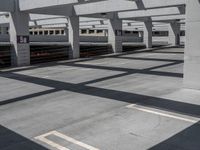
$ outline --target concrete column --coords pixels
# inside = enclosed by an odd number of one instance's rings
[[[144,31],[143,35],[144,33],[143,37],[143,41],[146,46],[146,48],[152,48],[152,22],[151,21],[148,21],[144,22]]]
[[[121,53],[122,51],[122,20],[116,19],[110,19],[108,22],[108,43],[111,44],[112,48],[114,53]]]
[[[79,27],[79,17],[77,16],[72,16],[68,18],[68,34],[69,42],[71,46],[70,51],[70,58],[79,58],[80,56],[80,42]]]
[[[180,32],[181,32],[180,28],[180,24],[177,23],[177,22],[173,22],[169,24],[169,36],[168,34],[169,39],[168,43],[173,46],[177,46],[180,45]]]
[[[11,62],[13,66],[21,66],[30,65],[30,53],[29,34],[29,14],[27,13],[21,12],[19,11],[18,0],[16,0],[16,7],[14,12],[10,13],[10,41],[13,45],[11,51]]]
[[[184,73],[184,86],[187,88],[196,89],[200,90],[200,14],[199,16],[200,8],[200,0],[187,0],[186,3],[186,37],[185,54]]]

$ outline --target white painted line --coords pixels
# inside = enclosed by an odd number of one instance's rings
[[[45,143],[51,146],[52,147],[53,147],[59,150],[71,150],[58,144],[50,140],[46,139],[47,138],[40,136],[42,137],[38,137],[34,138]]]
[[[53,134],[68,141],[75,144],[80,146],[89,150],[100,150],[96,148],[86,144],[82,142],[76,140],[72,138],[60,133],[56,131],[53,131]]]
[[[200,120],[190,119],[186,118],[170,114],[160,112],[151,110],[146,108],[147,107],[140,106],[136,104],[132,104],[125,107],[130,108],[145,112],[161,116],[175,119],[184,121],[192,123],[196,123]]]
[[[36,137],[35,139],[39,140],[53,147],[58,149],[59,150],[71,150],[58,144],[54,142],[47,139],[46,137],[50,135],[54,135],[63,139],[67,141],[77,145],[88,150],[101,150],[99,149],[84,143],[76,140],[61,133],[56,131],[53,131],[49,132],[40,136]]]

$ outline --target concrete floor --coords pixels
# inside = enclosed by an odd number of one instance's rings
[[[69,150],[148,150],[199,150],[200,146],[200,126],[199,122],[200,114],[200,92],[198,91],[182,88],[183,66],[183,48],[166,48],[150,51],[146,51],[135,53],[112,55],[66,62],[60,62],[35,66],[28,68],[22,68],[5,71],[0,73],[0,150]]]

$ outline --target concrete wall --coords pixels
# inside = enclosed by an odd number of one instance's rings
[[[66,36],[61,35],[51,36],[31,35],[30,38],[31,41],[34,42],[66,42],[66,39],[68,42],[68,37]],[[94,36],[81,36],[80,39],[81,42],[101,42],[106,43],[108,40],[108,38],[104,36],[98,36],[100,37]],[[123,39],[123,42],[141,42],[144,40],[140,37],[137,37],[125,36],[121,39]],[[154,38],[153,36],[153,41],[156,42],[166,42],[168,41],[168,37],[159,36],[155,36]],[[0,42],[8,42],[9,40],[9,35],[0,35]],[[181,36],[181,40],[180,38],[181,43],[185,43],[185,36]]]
[[[51,36],[31,35],[30,38],[31,41],[34,42],[66,42],[66,39],[68,42],[68,37],[66,36],[60,35],[55,36]],[[105,37],[101,36],[97,37],[98,36],[81,36],[80,39],[81,42],[101,42],[106,43],[108,40],[108,38],[104,36]],[[123,39],[123,42],[141,42],[144,40],[140,37],[137,37],[125,36],[121,39]],[[168,37],[158,36],[154,37],[153,36],[153,41],[156,42],[166,42],[168,41]],[[9,40],[9,35],[0,35],[0,42],[8,42]],[[181,40],[180,38],[181,43],[184,43],[185,41],[185,36],[181,36]]]
[[[30,35],[30,41],[33,42],[64,42],[68,41],[68,37],[66,36],[58,36],[60,35],[54,36],[48,36],[44,35],[46,36],[36,35]]]
[[[155,36],[154,38],[153,36],[153,41],[156,42],[168,42],[168,39],[170,38],[163,36]],[[185,43],[185,36],[181,36],[180,39],[180,41],[181,43]]]
[[[64,42],[68,41],[68,36],[59,35],[53,36],[51,34],[51,36],[31,35],[30,36],[30,41],[33,42]],[[98,36],[81,36],[80,39],[81,42],[104,42],[104,43],[108,42],[108,37],[102,36],[96,37]],[[138,37],[123,36],[125,37],[122,38],[124,42],[142,42],[142,38]],[[9,40],[9,35],[0,35],[0,42],[8,42]]]

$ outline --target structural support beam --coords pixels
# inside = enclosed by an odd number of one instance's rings
[[[108,43],[111,44],[112,48],[114,53],[118,53],[122,52],[122,20],[116,19],[110,19],[108,22]]]
[[[146,48],[152,48],[152,21],[148,21],[144,22],[144,30],[143,41],[146,46]]]
[[[3,12],[5,11],[6,12],[13,12],[14,10],[14,5],[15,7],[14,2],[14,0],[1,0],[0,3],[1,1],[0,7],[0,11],[4,11]]]
[[[180,31],[181,33],[180,27],[181,27],[179,23],[175,22],[171,22],[169,25],[169,33],[168,37],[169,35],[169,39],[168,43],[173,46],[177,46],[180,45]]]
[[[141,8],[138,8],[138,4],[136,4],[138,1],[138,0],[110,0],[105,1],[99,0],[99,2],[86,4],[75,5],[76,14],[79,15],[86,15],[95,14],[117,12],[121,11],[136,10]],[[143,4],[142,4],[145,9],[162,8],[169,7],[173,7],[183,5],[185,4],[185,0],[168,0],[166,1],[162,0],[139,0],[139,1],[139,2],[142,1]],[[114,2],[114,6],[113,4]],[[89,8],[91,9],[88,9]]]
[[[119,11],[118,15],[120,19],[136,18],[146,17],[159,16],[175,15],[177,15],[181,14],[181,13],[177,7],[172,7],[162,8],[146,9],[146,10],[142,7],[141,6],[141,10],[128,11],[120,12]],[[137,1],[140,2],[142,1]]]
[[[20,12],[19,10],[18,1],[16,0],[16,9],[15,11],[10,13],[10,42],[12,43],[11,56],[11,61],[13,66],[23,66],[30,65],[30,53],[29,34],[29,15],[28,13]]]
[[[186,40],[185,55],[184,74],[184,84],[186,88],[189,88],[196,89],[200,90],[200,40],[199,42],[200,36],[200,15],[196,12],[200,12],[200,0],[187,0],[186,17]]]
[[[80,56],[80,42],[79,27],[79,17],[77,16],[72,16],[68,17],[68,30],[69,42],[71,46],[69,54],[70,56],[70,58],[79,58]]]

